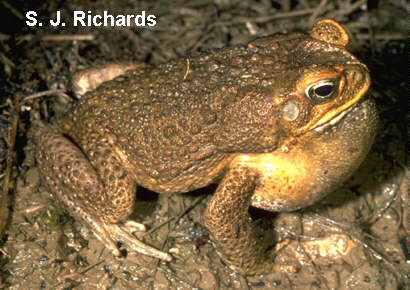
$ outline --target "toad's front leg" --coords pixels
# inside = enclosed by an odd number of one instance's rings
[[[117,241],[123,241],[129,250],[134,251],[168,261],[172,259],[170,255],[153,248],[136,239],[132,234],[133,230],[143,229],[142,225],[130,221],[121,223],[132,211],[134,205],[136,184],[130,173],[124,167],[115,151],[106,139],[100,138],[95,150],[89,151],[88,156],[66,137],[44,125],[38,127],[36,140],[37,146],[37,160],[41,175],[50,189],[64,205],[71,215],[89,227],[97,237],[114,255],[119,256],[120,252],[117,246]]]
[[[204,218],[204,224],[211,233],[211,239],[217,252],[226,263],[233,269],[238,272],[249,275],[255,274],[266,271],[270,272],[274,270],[273,262],[268,259],[266,253],[266,247],[261,239],[258,235],[258,228],[252,220],[248,212],[258,176],[252,169],[244,167],[231,168],[220,184],[215,194],[210,201],[206,210]]]

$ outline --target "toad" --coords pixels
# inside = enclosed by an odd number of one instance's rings
[[[346,49],[349,39],[346,29],[336,21],[325,19],[315,23],[310,32],[268,36],[252,41],[248,45],[225,48],[206,53],[200,53],[153,67],[147,65],[117,64],[79,74],[76,85],[88,92],[54,125],[40,125],[36,133],[36,158],[43,181],[62,203],[71,215],[89,227],[102,243],[116,255],[121,255],[116,241],[123,241],[129,251],[134,251],[168,261],[172,259],[171,255],[144,244],[133,235],[134,230],[144,230],[144,225],[126,219],[132,213],[138,185],[163,194],[184,193],[215,183],[219,184],[206,209],[203,222],[219,255],[234,270],[248,275],[275,270],[273,262],[267,258],[266,249],[248,212],[250,206],[272,211],[289,211],[308,206],[334,190],[355,170],[369,151],[376,129],[377,116],[372,102],[363,98],[370,85],[369,69]]]

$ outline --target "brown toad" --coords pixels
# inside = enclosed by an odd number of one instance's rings
[[[57,129],[42,125],[37,135],[37,160],[44,181],[72,215],[91,228],[97,237],[116,255],[120,254],[116,244],[117,239],[123,241],[129,249],[170,261],[171,256],[143,244],[132,235],[132,229],[144,226],[125,220],[133,209],[137,184],[162,194],[187,192],[218,181],[219,186],[206,209],[204,223],[219,254],[235,270],[247,274],[273,270],[271,261],[266,258],[265,247],[256,234],[256,228],[247,212],[250,205],[273,211],[286,211],[308,206],[334,189],[355,170],[369,150],[373,139],[377,119],[372,102],[361,100],[371,83],[366,66],[345,49],[349,39],[343,26],[332,20],[326,19],[316,23],[309,34],[275,35],[255,40],[246,46],[231,47],[180,59],[156,67],[140,66],[127,72],[120,65],[110,78],[120,75],[100,85],[86,94],[58,123]],[[93,72],[100,79],[102,71]],[[91,79],[80,78],[84,83]]]

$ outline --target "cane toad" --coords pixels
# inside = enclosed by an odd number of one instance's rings
[[[36,157],[43,180],[71,214],[92,229],[96,236],[116,255],[120,254],[116,241],[123,241],[128,249],[169,261],[171,256],[146,245],[136,239],[131,232],[136,229],[144,229],[143,225],[125,220],[133,209],[137,187],[142,186],[157,192],[166,194],[187,192],[217,182],[219,186],[208,204],[204,217],[204,225],[209,229],[212,242],[223,260],[232,268],[244,274],[252,274],[273,270],[272,262],[265,257],[265,248],[248,213],[249,206],[275,211],[288,211],[308,206],[333,190],[357,168],[371,146],[376,126],[375,108],[370,101],[362,99],[370,84],[369,69],[346,49],[350,37],[344,27],[331,19],[317,21],[310,32],[268,36],[251,42],[245,46],[236,46],[190,56],[154,67],[143,65],[112,74],[109,81],[98,81],[98,86],[84,95],[54,127],[46,125],[39,126],[36,139]]]

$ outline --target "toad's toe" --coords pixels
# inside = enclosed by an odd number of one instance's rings
[[[160,259],[168,262],[172,260],[172,256],[170,254],[163,252],[143,243],[130,233],[130,228],[125,226],[121,226],[117,224],[105,224],[101,226],[105,234],[103,235],[97,235],[101,242],[103,242],[107,248],[111,250],[114,255],[119,256],[120,252],[116,245],[117,240],[124,243],[126,249],[130,252],[134,251],[139,253],[145,255]]]

